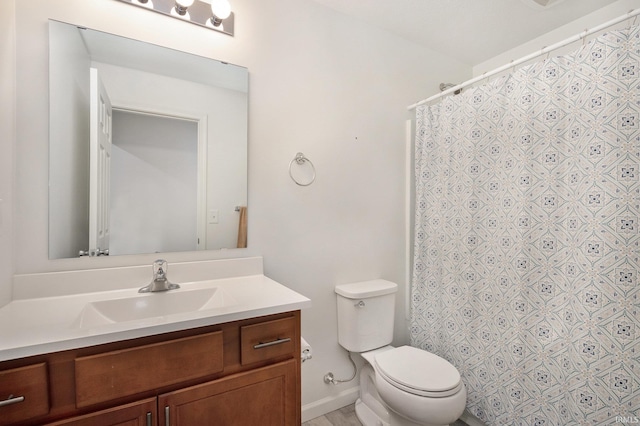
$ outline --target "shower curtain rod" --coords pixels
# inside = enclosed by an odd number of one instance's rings
[[[640,9],[634,9],[623,15],[595,27],[591,29],[587,29],[577,34],[562,41],[547,47],[497,68],[493,70],[454,86],[442,92],[414,104],[407,107],[408,110],[412,110],[419,106],[447,95],[470,85],[528,61],[535,58],[585,38],[592,34],[634,17],[640,14]]]

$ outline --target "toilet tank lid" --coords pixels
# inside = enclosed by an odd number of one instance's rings
[[[371,280],[335,286],[335,292],[344,297],[352,299],[358,299],[379,296],[395,293],[397,290],[397,285],[396,283],[381,279],[377,279],[375,280]]]

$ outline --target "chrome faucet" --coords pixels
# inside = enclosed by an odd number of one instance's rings
[[[153,263],[153,279],[151,283],[146,286],[139,289],[139,293],[158,292],[166,291],[181,288],[178,284],[171,283],[167,278],[168,266],[167,260],[159,259]]]

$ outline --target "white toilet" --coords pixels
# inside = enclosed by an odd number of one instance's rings
[[[385,280],[374,280],[336,286],[339,342],[347,351],[359,353],[368,362],[360,371],[360,396],[356,403],[356,415],[365,426],[403,426],[408,425],[443,426],[453,422],[463,413],[466,403],[466,389],[456,368],[445,359],[423,350],[408,346],[395,347],[389,346],[393,337],[396,284]]]

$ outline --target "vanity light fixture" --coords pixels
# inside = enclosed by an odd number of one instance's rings
[[[207,28],[233,36],[234,34],[234,20],[235,16],[232,10],[228,0],[117,0],[125,3],[150,10]]]

